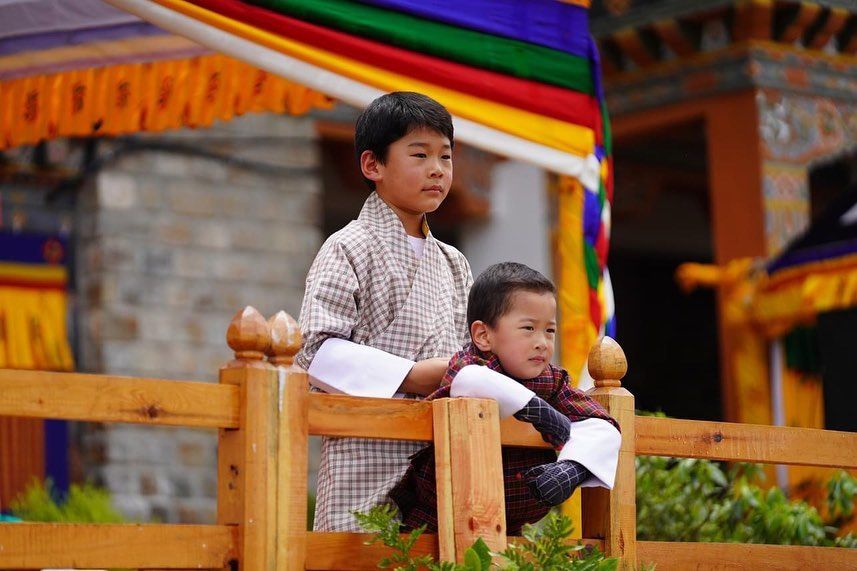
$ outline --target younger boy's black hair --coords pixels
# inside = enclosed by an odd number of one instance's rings
[[[556,294],[556,289],[553,283],[541,273],[523,264],[512,262],[502,262],[490,266],[477,277],[471,288],[468,299],[467,315],[468,327],[476,320],[482,321],[492,327],[496,326],[497,320],[510,310],[512,294],[519,291]]]
[[[445,107],[430,97],[415,92],[392,92],[375,99],[357,118],[355,133],[355,145],[356,157],[359,165],[361,156],[365,150],[371,150],[381,165],[385,163],[389,146],[415,129],[426,128],[433,130],[447,137],[454,147],[453,128],[451,116]],[[375,190],[375,183],[363,177],[370,189]]]

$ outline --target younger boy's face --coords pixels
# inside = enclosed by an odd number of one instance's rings
[[[474,342],[479,349],[492,352],[499,358],[504,370],[512,376],[519,379],[531,379],[541,374],[550,362],[554,352],[556,325],[556,299],[552,293],[538,293],[526,291],[519,291],[512,294],[509,311],[499,318],[493,327],[478,321],[473,323],[472,332]]]
[[[384,164],[377,162],[369,178],[375,182],[377,194],[394,209],[411,216],[416,216],[435,211],[446,197],[451,187],[453,170],[451,144],[447,137],[433,130],[420,128],[412,131],[389,146],[386,160]]]

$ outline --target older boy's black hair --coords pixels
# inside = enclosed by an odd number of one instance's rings
[[[467,319],[469,327],[476,320],[482,321],[492,327],[496,326],[497,320],[509,311],[512,295],[519,291],[528,291],[536,293],[547,293],[556,294],[556,289],[553,283],[541,273],[523,264],[512,262],[502,262],[491,266],[481,273],[474,282],[468,297]]]
[[[385,164],[389,146],[415,129],[426,128],[433,130],[448,138],[451,146],[454,146],[452,118],[446,108],[436,101],[422,94],[411,92],[393,92],[375,99],[357,118],[355,133],[355,150],[359,168],[361,154],[367,150],[372,151],[380,164]],[[375,182],[363,178],[370,189],[375,190]]]

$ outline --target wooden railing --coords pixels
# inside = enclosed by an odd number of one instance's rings
[[[382,546],[365,546],[366,534],[306,532],[308,436],[313,435],[344,436],[430,441],[435,444],[438,492],[439,533],[421,537],[414,551],[460,561],[464,550],[479,536],[495,551],[506,546],[500,445],[548,447],[530,426],[511,419],[500,422],[496,402],[476,399],[445,399],[429,402],[359,398],[309,393],[307,373],[291,363],[300,346],[300,333],[294,320],[282,311],[267,321],[250,307],[235,316],[226,335],[236,358],[220,370],[220,384],[93,375],[0,370],[0,416],[10,416],[218,428],[218,509],[216,525],[0,523],[0,568],[104,568],[272,570],[374,569],[386,550]],[[857,569],[857,550],[829,548],[701,543],[637,542],[634,455],[656,455],[857,468],[857,435],[851,433],[640,417],[634,418],[634,397],[620,385],[627,366],[620,347],[607,338],[590,353],[590,369],[596,385],[589,393],[603,404],[620,423],[623,435],[616,484],[612,491],[596,488],[583,489],[583,535],[610,555],[621,557],[625,569],[633,568],[636,562],[655,562],[659,569],[715,568],[746,569]]]

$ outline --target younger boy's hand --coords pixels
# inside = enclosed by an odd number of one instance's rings
[[[401,392],[413,393],[425,396],[430,394],[436,390],[440,385],[441,380],[447,369],[449,358],[439,357],[435,357],[416,362],[404,380],[400,388]]]

